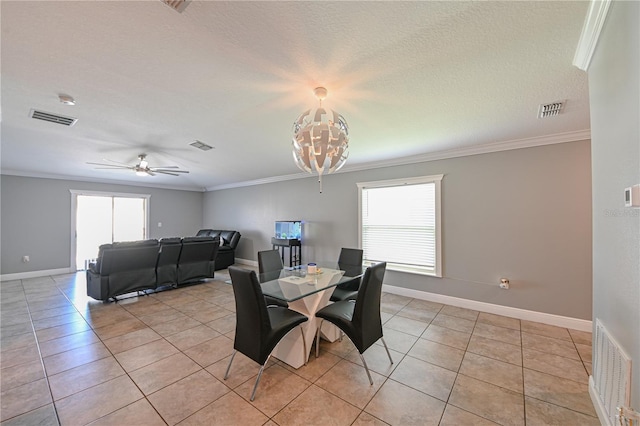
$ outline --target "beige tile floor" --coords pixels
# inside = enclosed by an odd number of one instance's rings
[[[1,425],[214,425],[386,425],[599,425],[588,394],[588,373],[591,368],[591,334],[383,293],[382,306],[385,338],[394,360],[391,366],[382,345],[375,344],[365,354],[375,385],[370,386],[357,354],[350,342],[321,343],[320,357],[296,370],[274,359],[265,370],[254,403],[248,400],[259,367],[239,353],[227,381],[222,380],[233,346],[235,319],[233,293],[225,270],[217,272],[215,281],[106,304],[87,298],[83,273],[0,283],[1,359]]]

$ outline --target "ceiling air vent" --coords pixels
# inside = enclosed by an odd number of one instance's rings
[[[559,101],[551,103],[539,105],[538,118],[545,118],[559,115],[562,111],[565,101]]]
[[[206,144],[200,141],[196,140],[196,141],[190,144],[192,146],[201,150],[206,151],[213,149],[213,147]]]
[[[173,9],[181,13],[186,8],[188,4],[191,0],[160,0],[164,3]]]
[[[55,114],[37,110],[31,109],[29,115],[32,118],[46,121],[63,125],[68,126],[73,126],[77,122],[77,118],[63,116]]]

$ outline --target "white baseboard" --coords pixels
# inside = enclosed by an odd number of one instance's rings
[[[385,292],[418,299],[470,309],[488,313],[543,323],[560,327],[589,332],[592,332],[592,321],[568,317],[494,304],[455,297],[399,287],[387,285],[383,285],[382,290]]]
[[[0,281],[7,281],[23,279],[35,278],[47,276],[66,274],[76,272],[70,268],[60,268],[56,269],[33,271],[19,273],[7,274],[0,275]]]
[[[602,402],[598,396],[598,392],[595,388],[595,383],[593,379],[593,376],[589,376],[589,394],[594,407],[600,422],[604,426],[613,426],[610,420],[607,416],[605,408]]]
[[[258,262],[256,261],[245,259],[236,258],[234,263],[241,264],[256,267],[257,269],[258,265]]]

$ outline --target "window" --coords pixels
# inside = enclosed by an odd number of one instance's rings
[[[95,257],[101,244],[117,241],[133,241],[147,238],[148,220],[148,202],[151,195],[139,194],[118,194],[93,191],[84,191],[70,190],[72,195],[72,207],[71,263],[78,270],[86,269],[89,260]]]
[[[359,243],[364,252],[364,260],[365,264],[387,261],[387,269],[441,277],[441,241],[440,212],[441,182],[444,175],[434,175],[414,178],[358,183],[359,201]]]

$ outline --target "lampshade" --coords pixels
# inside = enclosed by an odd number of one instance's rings
[[[302,113],[294,123],[293,130],[292,150],[294,161],[300,169],[312,174],[317,172],[320,185],[320,192],[322,192],[322,175],[337,171],[343,166],[348,156],[348,125],[344,117],[335,111],[322,108],[322,100],[327,96],[327,90],[323,87],[318,87],[313,91],[319,100],[319,107],[308,110]]]

